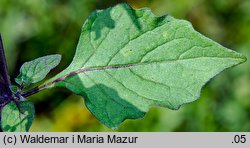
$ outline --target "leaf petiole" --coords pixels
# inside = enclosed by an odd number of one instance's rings
[[[127,65],[111,66],[99,67],[91,68],[81,69],[70,73],[66,75],[56,79],[43,85],[39,86],[36,87],[20,94],[24,97],[28,97],[37,93],[45,89],[54,84],[62,81],[69,77],[82,73],[88,72],[91,71],[97,71],[111,69],[116,69],[127,68],[135,66],[138,66],[144,64],[153,64],[151,63],[143,63],[139,64],[131,64]]]

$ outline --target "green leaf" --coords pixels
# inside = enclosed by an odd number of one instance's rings
[[[59,64],[61,59],[61,55],[55,54],[56,55],[52,55],[41,57],[32,61],[24,63],[21,68],[20,70],[20,74],[18,76],[15,80],[18,84],[24,87],[26,87],[33,83],[39,82],[39,81],[43,80],[50,71],[50,70],[54,68]]]
[[[79,42],[75,56],[70,66],[51,80],[51,87],[61,86],[69,89],[75,93],[80,95],[84,98],[86,105],[93,114],[97,118],[108,127],[115,128],[126,119],[135,119],[143,117],[146,112],[153,106],[160,106],[172,109],[178,109],[181,105],[195,101],[199,98],[201,89],[210,79],[225,69],[244,62],[246,58],[240,54],[228,49],[209,39],[194,30],[191,24],[187,21],[176,19],[170,16],[157,17],[147,8],[136,10],[125,4],[119,4],[117,6],[103,10],[96,11],[90,15],[83,26]]]
[[[18,102],[18,107],[16,103],[12,102],[8,104],[2,109],[1,116],[1,122],[2,130],[5,132],[25,132],[29,131],[29,127],[30,128],[33,121],[35,112],[33,103],[29,101],[21,101],[23,102]]]

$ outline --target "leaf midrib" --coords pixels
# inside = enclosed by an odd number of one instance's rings
[[[201,58],[210,59],[224,59],[241,60],[240,63],[244,62],[244,58],[240,58],[226,57],[196,57],[194,58],[177,59],[169,60],[160,61],[150,62],[139,63],[131,64],[116,65],[100,66],[92,67],[81,69],[83,68],[79,68],[79,69],[69,73],[69,74],[63,76],[58,78],[55,80],[46,84],[43,86],[41,86],[43,89],[51,86],[68,78],[69,77],[82,73],[84,73],[94,71],[99,71],[113,69],[119,69],[135,67],[140,66],[146,65],[150,65],[162,63],[174,63],[180,61],[184,61],[198,59],[203,59]]]
[[[238,62],[232,65],[236,65],[242,63],[246,61],[246,59],[242,57],[243,58],[237,57],[195,57],[195,58],[177,59],[172,59],[161,61],[149,62],[130,64],[116,65],[100,66],[85,68],[84,69],[80,68],[69,73],[51,81],[46,81],[48,82],[40,86],[34,88],[26,92],[22,93],[23,94],[21,95],[26,97],[36,93],[40,91],[54,86],[55,84],[60,82],[63,81],[69,77],[82,73],[90,72],[93,71],[97,71],[113,69],[119,69],[135,67],[137,66],[150,65],[162,63],[172,63],[176,62],[183,61],[206,58],[213,59],[231,59],[237,61],[238,59]],[[67,71],[67,70],[68,69],[64,70]]]
[[[198,59],[206,58],[219,59],[232,59],[234,60],[241,59],[243,62],[244,58],[240,58],[226,57],[194,57],[192,58],[175,59],[170,59],[162,61],[148,62],[135,63],[121,64],[114,65],[100,66],[94,66],[87,68],[81,69],[83,68],[78,68],[80,69],[73,72],[76,72],[80,70],[92,71],[108,69],[114,69],[127,68],[139,66],[148,65],[164,63],[168,63],[182,61]],[[92,69],[94,70],[89,70]],[[97,69],[98,68],[100,69]]]

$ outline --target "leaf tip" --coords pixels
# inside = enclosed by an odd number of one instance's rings
[[[49,55],[48,58],[49,56],[52,57],[57,61],[57,66],[59,64],[62,58],[62,55],[58,54],[53,54],[55,55]]]
[[[113,130],[118,130],[119,127],[117,126],[113,127],[108,127]]]
[[[54,54],[54,56],[61,60],[62,56],[61,54]]]
[[[235,65],[239,65],[246,62],[247,60],[247,59],[244,55],[237,53],[238,55],[237,59],[238,63]]]
[[[242,55],[241,62],[242,63],[246,62],[247,60],[247,58],[246,57]]]

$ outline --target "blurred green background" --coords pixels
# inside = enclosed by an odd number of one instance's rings
[[[174,111],[164,108],[152,108],[144,118],[139,120],[128,120],[122,124],[118,131],[250,131],[250,0],[141,0],[126,0],[133,8],[150,7],[156,15],[160,15],[169,14],[177,18],[185,19],[191,22],[196,30],[227,47],[237,51],[245,55],[249,60],[245,63],[241,65],[227,70],[217,76],[203,88],[201,98],[194,102],[183,106],[178,111]],[[80,33],[81,27],[87,17],[93,10],[106,8],[125,1],[112,0],[21,0],[0,0],[0,30],[4,41],[9,71],[12,79],[18,75],[20,66],[25,62],[45,55],[57,53],[62,54],[63,58],[61,64],[55,69],[50,74],[47,78],[56,74],[68,66],[73,57]],[[82,98],[73,94],[66,89],[61,88],[57,88],[52,90],[46,90],[28,98],[35,103],[36,111],[36,117],[30,131],[111,131],[94,118],[86,108]]]

